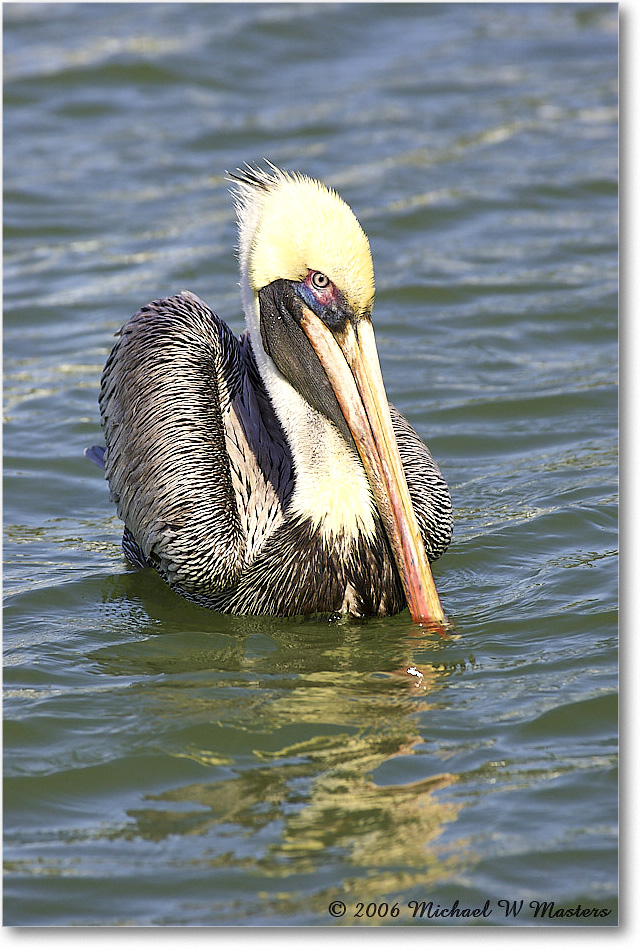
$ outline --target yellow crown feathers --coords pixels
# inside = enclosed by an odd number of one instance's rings
[[[251,288],[255,292],[277,279],[302,280],[311,269],[324,273],[341,291],[356,314],[371,313],[374,296],[374,272],[368,239],[351,209],[339,195],[320,182],[303,175],[284,172],[273,166],[270,172],[249,168],[232,178],[236,186],[235,197],[240,227],[241,264],[245,266]]]

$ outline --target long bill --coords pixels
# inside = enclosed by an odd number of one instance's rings
[[[413,621],[442,629],[448,624],[440,602],[412,503],[395,436],[379,363],[373,328],[369,320],[360,320],[355,329],[350,323],[335,335],[309,308],[303,307],[301,325],[317,355],[330,382],[359,452],[395,558]]]

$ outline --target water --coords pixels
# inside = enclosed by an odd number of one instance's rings
[[[617,916],[616,787],[617,7],[609,4],[431,5],[5,4],[5,23],[5,616],[5,924],[52,925],[613,925]],[[458,635],[447,641],[418,633],[406,614],[377,622],[336,624],[223,617],[181,601],[152,574],[132,572],[119,553],[120,528],[100,473],[82,458],[82,448],[100,440],[97,400],[100,371],[118,327],[144,302],[186,287],[204,297],[237,330],[243,328],[234,255],[235,227],[224,171],[264,158],[327,180],[350,202],[371,238],[377,281],[375,324],[389,396],[431,446],[453,490],[456,540],[436,568],[437,587]],[[489,908],[490,917],[412,918],[412,901],[448,907]],[[608,911],[598,918],[535,918],[531,900]],[[347,914],[333,919],[327,907],[340,899]],[[515,918],[500,900],[525,901]]]

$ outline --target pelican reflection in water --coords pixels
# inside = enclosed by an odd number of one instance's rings
[[[185,292],[147,304],[122,329],[101,376],[100,406],[106,446],[89,449],[87,455],[103,466],[124,529],[123,550],[133,565],[154,568],[179,595],[216,610],[241,614],[299,615],[349,613],[361,617],[396,614],[408,604],[413,620],[443,629],[446,623],[429,565],[445,551],[453,534],[449,490],[432,456],[405,418],[386,400],[371,321],[375,281],[368,240],[349,206],[334,191],[304,175],[247,168],[232,177],[238,219],[242,298],[248,330],[238,339],[198,296]]]

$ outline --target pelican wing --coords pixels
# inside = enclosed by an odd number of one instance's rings
[[[100,405],[106,439],[105,470],[120,518],[125,522],[127,535],[170,585],[187,594],[212,595],[235,584],[245,563],[246,537],[234,489],[227,447],[224,417],[233,416],[233,403],[243,389],[244,364],[239,343],[226,325],[195,295],[186,293],[150,303],[135,314],[122,330],[105,367],[101,385]]]
[[[393,405],[389,403],[393,426],[413,506],[428,557],[431,562],[437,560],[449,546],[453,531],[453,518],[451,500],[448,487],[430,451],[406,419]]]

